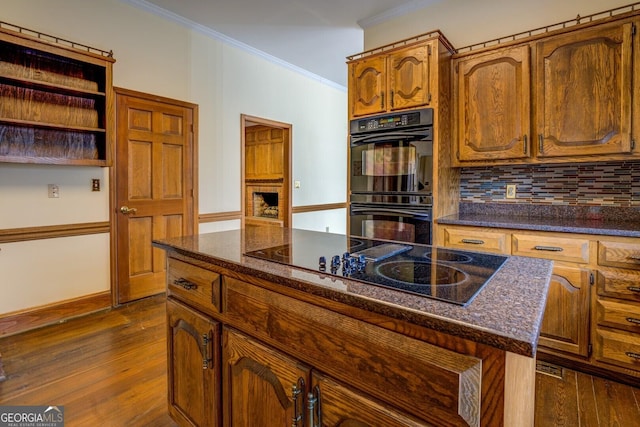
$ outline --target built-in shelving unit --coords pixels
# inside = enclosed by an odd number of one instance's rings
[[[79,165],[86,166],[110,166],[113,129],[113,108],[112,65],[115,61],[111,53],[8,24],[0,22],[0,162]]]

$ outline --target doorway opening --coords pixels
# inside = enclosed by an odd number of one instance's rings
[[[291,194],[290,190],[291,152],[291,136],[292,125],[285,123],[241,114],[242,158],[241,172],[242,176],[242,225],[249,224],[272,225],[283,227],[291,226]]]

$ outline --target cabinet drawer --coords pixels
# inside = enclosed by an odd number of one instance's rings
[[[510,252],[508,233],[469,229],[444,228],[444,244],[446,247],[469,250],[475,250],[503,254],[509,254]]]
[[[598,261],[599,265],[607,266],[628,268],[640,270],[640,244],[618,242],[598,241]]]
[[[640,307],[636,304],[602,299],[598,299],[596,303],[596,318],[599,325],[623,329],[635,332],[640,333]]]
[[[220,275],[216,273],[200,267],[177,260],[173,258],[169,258],[168,263],[167,282],[168,294],[205,311],[209,311],[220,312]]]
[[[516,255],[580,263],[588,263],[589,259],[589,240],[561,237],[533,235],[513,234],[512,239],[512,254]]]
[[[609,269],[600,269],[597,273],[597,289],[598,295],[623,299],[633,301],[640,301],[640,272],[631,270]]]
[[[595,345],[595,358],[600,361],[619,365],[634,370],[640,370],[640,335],[629,332],[609,330],[602,328],[597,328],[596,333],[597,345]]]

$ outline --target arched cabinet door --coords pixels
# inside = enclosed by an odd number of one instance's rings
[[[316,401],[316,411],[308,417],[313,426],[352,427],[367,427],[374,426],[397,427],[419,427],[429,426],[423,421],[419,421],[387,405],[381,404],[372,398],[363,394],[354,388],[314,371],[312,375],[312,381],[313,387],[312,392]]]
[[[181,304],[172,299],[167,299],[168,389],[169,411],[174,419],[184,426],[219,427],[221,418],[219,381],[220,355],[220,324]]]
[[[351,108],[351,115],[354,117],[385,112],[387,109],[387,87],[386,56],[376,56],[349,64],[349,93]]]
[[[230,328],[223,328],[223,370],[222,374],[223,390],[226,401],[223,420],[226,427],[258,427],[287,426],[304,427],[304,402],[310,372],[310,368],[280,352]]]
[[[589,335],[589,321],[588,317],[590,294],[590,270],[582,268],[556,265],[553,271],[549,289],[546,307],[541,328],[539,345],[585,357],[588,357]]]
[[[454,65],[455,77],[455,108],[457,132],[456,160],[460,162],[517,159],[528,158],[530,154],[530,49],[528,45],[524,45],[458,59]]]
[[[388,63],[390,80],[389,109],[393,110],[422,107],[428,105],[431,100],[431,77],[432,43],[428,43],[400,50],[389,55]],[[433,43],[435,47],[437,50],[437,44]]]
[[[633,64],[632,57],[633,23],[601,25],[591,29],[550,38],[536,44],[536,113],[537,135],[536,145],[538,157],[554,157],[627,153],[631,151],[632,86]]]

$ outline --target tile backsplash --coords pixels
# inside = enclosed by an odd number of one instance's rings
[[[640,207],[640,161],[546,165],[510,165],[476,168],[465,168],[461,169],[460,201],[470,203],[505,203],[551,205],[586,206]],[[506,184],[516,184],[516,199],[506,199]]]

